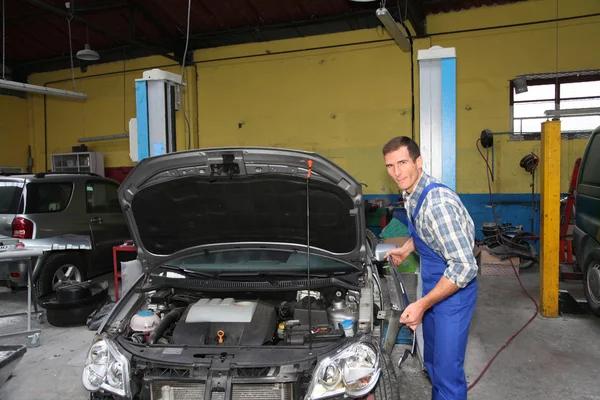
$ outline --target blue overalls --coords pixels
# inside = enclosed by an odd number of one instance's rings
[[[467,398],[467,388],[464,370],[464,361],[468,336],[469,325],[474,311],[477,293],[477,283],[475,278],[464,288],[460,289],[425,312],[422,323],[424,340],[424,362],[432,383],[432,400],[459,400]],[[443,275],[447,267],[445,260],[432,250],[418,235],[413,224],[427,195],[432,189],[445,186],[438,183],[432,183],[425,188],[418,201],[412,217],[408,219],[409,233],[420,256],[421,262],[421,274],[423,286],[423,297],[434,288]]]

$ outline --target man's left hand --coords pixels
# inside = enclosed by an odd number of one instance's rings
[[[406,325],[414,331],[416,330],[419,325],[422,321],[423,315],[427,308],[421,301],[417,301],[408,305],[402,313],[400,317],[400,322]]]

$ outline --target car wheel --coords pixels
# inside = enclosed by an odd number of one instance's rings
[[[520,258],[519,262],[518,269],[532,269],[533,267],[537,267],[539,266],[539,262],[535,260]]]
[[[585,260],[583,267],[583,283],[585,296],[588,302],[589,307],[594,314],[600,317],[600,251],[595,250]]]
[[[85,280],[84,271],[84,263],[77,253],[58,253],[50,255],[43,266],[39,277],[36,283],[36,296],[39,297],[56,290],[56,288],[65,283],[70,282],[80,282]]]
[[[397,378],[394,368],[394,366],[390,358],[386,353],[382,353],[381,364],[381,374],[378,382],[374,390],[371,392],[376,400],[396,400],[400,399],[398,391],[399,389]]]
[[[377,237],[371,230],[367,229],[366,232],[366,238],[373,252],[378,242],[378,238]]]

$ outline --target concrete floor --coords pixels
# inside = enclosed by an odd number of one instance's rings
[[[469,393],[469,399],[503,400],[508,398],[545,399],[600,399],[600,392],[596,384],[600,371],[600,317],[565,315],[555,319],[546,319],[539,316],[501,353],[480,381]],[[65,329],[53,327],[45,323],[42,327],[40,347],[29,349],[7,383],[0,388],[0,399],[61,399],[81,400],[90,398],[81,383],[81,372],[88,347],[94,333],[83,327]],[[534,307],[530,299],[523,293],[515,276],[480,276],[478,301],[470,332],[465,369],[468,381],[473,382],[498,348],[533,315]],[[401,386],[403,400],[425,400],[431,397],[431,386],[415,359],[409,359],[398,374]],[[12,293],[5,289],[0,289],[0,314],[23,311],[27,292]],[[539,275],[537,271],[521,271],[522,279],[525,286],[537,300],[539,295]],[[0,333],[24,329],[26,321],[23,317],[0,319]],[[581,297],[581,282],[562,283],[561,288],[567,288],[577,297]],[[25,338],[2,339],[0,343],[27,343]],[[396,361],[402,352],[400,347],[392,356]],[[111,281],[111,274],[102,278]],[[412,277],[407,277],[408,284]]]

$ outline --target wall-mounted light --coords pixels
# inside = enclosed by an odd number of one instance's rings
[[[516,94],[518,94],[523,93],[528,91],[527,82],[526,78],[524,76],[520,76],[513,79],[513,83],[515,90]]]
[[[86,100],[88,96],[84,93],[80,92],[76,92],[40,86],[0,79],[0,88],[15,90],[25,92],[47,95],[71,98],[82,100]]]
[[[382,7],[376,11],[376,15],[400,48],[404,51],[409,51],[411,47],[410,42],[406,36],[399,27],[389,12],[386,8]]]

